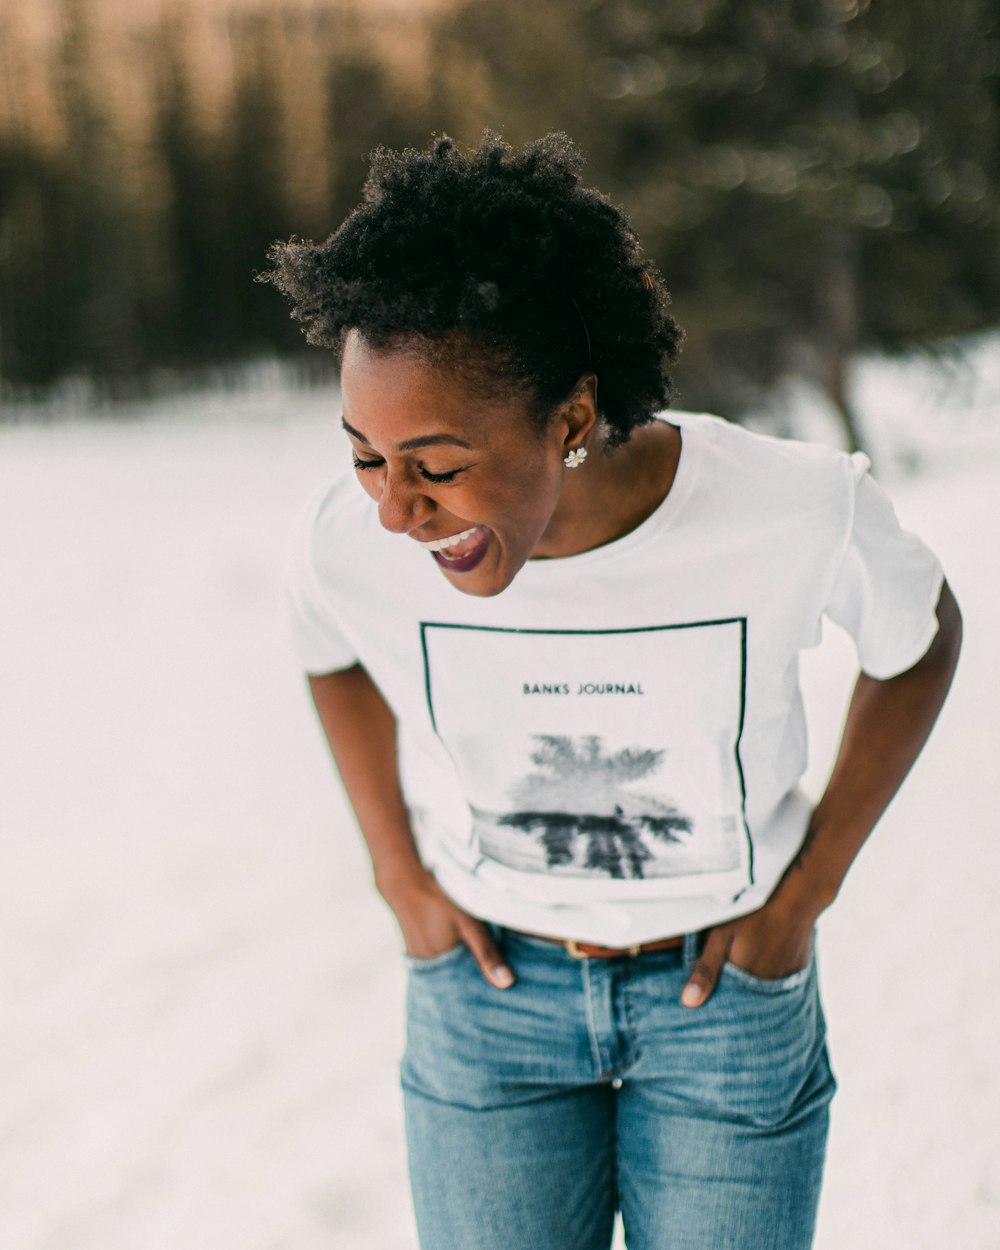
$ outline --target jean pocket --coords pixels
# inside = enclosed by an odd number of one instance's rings
[[[463,941],[431,957],[420,957],[404,954],[404,961],[411,972],[430,972],[447,967],[456,962],[465,954],[471,955],[471,951]]]
[[[778,995],[792,992],[802,987],[810,980],[813,969],[813,959],[810,955],[810,959],[805,967],[780,978],[766,978],[760,977],[727,960],[723,966],[723,978],[729,982],[755,993],[765,995]]]

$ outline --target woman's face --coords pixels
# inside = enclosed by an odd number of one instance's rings
[[[503,591],[530,557],[570,554],[566,549],[567,475],[564,458],[569,449],[584,444],[595,420],[592,391],[563,407],[541,434],[525,399],[483,400],[461,380],[404,351],[372,349],[356,332],[348,334],[342,362],[343,423],[352,445],[358,480],[378,506],[381,525],[404,540],[420,543],[454,587],[472,595],[491,596]]]

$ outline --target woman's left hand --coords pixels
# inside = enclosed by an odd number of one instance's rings
[[[776,894],[757,911],[708,930],[702,952],[682,992],[681,1003],[689,1007],[700,1007],[713,993],[724,964],[727,960],[755,976],[767,979],[779,979],[804,968],[810,960],[816,916],[810,912],[790,912]]]

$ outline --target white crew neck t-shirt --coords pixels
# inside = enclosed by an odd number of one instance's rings
[[[888,498],[868,475],[868,460],[821,446],[761,436],[712,416],[672,412],[663,416],[682,430],[682,451],[674,483],[660,507],[631,533],[604,546],[570,557],[529,561],[500,595],[481,599],[456,590],[416,542],[381,529],[375,506],[349,472],[312,497],[294,527],[286,570],[286,600],[293,646],[307,673],[320,674],[362,663],[399,721],[401,780],[422,857],[451,898],[476,916],[524,931],[618,946],[694,931],[760,907],[801,844],[811,807],[797,786],[806,765],[806,730],[798,677],[799,652],[818,643],[824,614],[845,627],[854,638],[863,670],[877,679],[897,675],[918,661],[934,638],[942,573],[937,559],[917,538],[901,529]]]

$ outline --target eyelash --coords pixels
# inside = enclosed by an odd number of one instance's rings
[[[457,469],[441,474],[435,474],[419,465],[419,471],[426,480],[433,483],[450,483],[463,469]],[[354,454],[353,459],[354,468],[358,470],[369,470],[381,467],[384,463],[382,459],[364,461]]]

